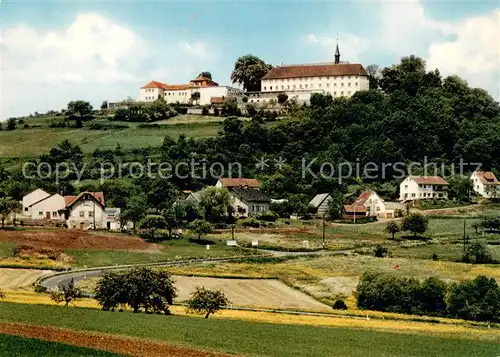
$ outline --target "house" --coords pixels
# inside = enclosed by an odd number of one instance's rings
[[[437,176],[408,176],[400,185],[400,201],[427,199],[431,199],[435,198],[446,199],[448,198],[448,182],[441,177]]]
[[[190,192],[185,199],[185,201],[192,202],[196,204],[196,205],[200,203],[201,199],[201,195],[200,192]]]
[[[244,91],[237,88],[226,86],[221,86],[209,78],[201,76],[199,76],[186,84],[175,84],[171,85],[156,81],[152,81],[140,88],[139,101],[144,102],[153,102],[159,98],[163,98],[166,103],[173,103],[188,104],[192,103],[200,105],[209,105],[213,102],[220,102],[220,98],[235,98],[240,101],[244,95]],[[199,98],[192,100],[193,93],[199,93]]]
[[[246,216],[268,212],[271,199],[260,190],[260,183],[257,179],[237,178],[219,178],[215,186],[220,188],[224,188],[228,189],[233,199],[232,207],[237,215],[245,217]]]
[[[120,219],[121,209],[119,208],[105,208],[106,224],[106,228],[109,230],[120,230],[121,228],[121,223]]]
[[[29,208],[31,205],[41,200],[50,196],[50,194],[45,191],[41,189],[37,189],[33,191],[24,196],[22,200],[22,205],[23,215],[31,217],[31,212],[30,214]]]
[[[67,224],[69,228],[77,228],[81,229],[96,228],[106,228],[107,226],[106,222],[107,218],[105,207],[104,196],[102,192],[83,192],[76,196],[65,196]]]
[[[476,170],[471,176],[470,178],[473,184],[474,192],[483,197],[488,198],[500,198],[500,183],[493,172],[488,172]]]
[[[385,203],[381,197],[374,191],[370,190],[366,190],[359,195],[353,203],[352,206],[360,207],[363,206],[366,210],[366,216],[377,216],[382,215],[386,212],[386,207]]]
[[[315,215],[319,217],[322,217],[327,214],[328,210],[328,205],[332,198],[330,194],[328,193],[324,193],[322,194],[317,194],[309,203],[309,207],[310,207],[315,210]]]
[[[64,221],[66,212],[65,205],[65,200],[63,196],[56,193],[31,204],[28,208],[25,215],[29,216],[32,219],[39,220],[43,219],[48,220],[60,220]]]
[[[334,62],[309,64],[283,65],[275,67],[268,71],[261,81],[261,92],[255,92],[249,93],[249,102],[253,101],[260,102],[264,101],[277,100],[278,94],[283,93],[287,93],[289,100],[294,98],[298,101],[305,102],[309,100],[312,93],[330,94],[334,98],[345,97],[349,97],[358,91],[369,90],[369,75],[361,64],[353,64],[340,61],[340,52],[337,44]]]

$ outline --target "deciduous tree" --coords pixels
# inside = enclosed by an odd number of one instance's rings
[[[231,79],[233,83],[241,84],[246,91],[261,91],[261,80],[273,66],[265,63],[264,61],[257,57],[249,54],[238,58],[235,64],[234,69],[231,75]]]
[[[187,310],[189,313],[204,314],[206,319],[212,314],[214,314],[220,310],[223,307],[228,305],[229,301],[224,293],[220,290],[210,290],[203,287],[197,287],[190,300],[188,300],[188,306]]]

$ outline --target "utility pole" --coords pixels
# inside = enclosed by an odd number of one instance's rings
[[[322,236],[322,248],[324,251],[325,247],[325,214],[323,214],[323,219]]]
[[[464,218],[463,234],[464,248],[463,247],[464,251],[464,254],[466,254],[466,219]]]
[[[95,210],[95,198],[92,194],[93,202],[93,228],[95,232],[96,229],[96,225]]]

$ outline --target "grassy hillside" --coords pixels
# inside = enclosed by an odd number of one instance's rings
[[[3,351],[1,356],[20,357],[33,356],[56,357],[79,357],[83,356],[94,357],[119,357],[122,355],[85,348],[70,346],[65,344],[43,341],[35,339],[24,338],[15,336],[1,335],[0,333],[0,351]]]
[[[446,357],[493,356],[499,353],[499,343],[439,336],[417,335],[402,333],[379,332],[342,328],[331,328],[308,326],[261,323],[218,318],[208,319],[177,316],[167,316],[111,312],[104,312],[92,309],[59,307],[38,305],[23,305],[22,309],[11,303],[0,303],[0,321],[13,321],[36,325],[45,325],[131,336],[164,341],[170,344],[189,346],[248,356],[277,356],[314,357],[332,356],[365,357],[368,350],[370,356],[399,357],[425,356]]]

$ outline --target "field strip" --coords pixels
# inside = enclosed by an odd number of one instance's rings
[[[55,342],[101,350],[132,356],[149,357],[229,357],[229,355],[185,347],[180,347],[169,345],[165,343],[141,339],[137,339],[114,335],[99,333],[87,332],[51,327],[46,327],[12,323],[0,322],[0,334],[4,334],[18,336],[26,338],[33,338],[51,342]]]
[[[295,325],[301,325],[356,329],[411,334],[420,334],[432,336],[439,335],[454,338],[491,341],[500,343],[500,329],[494,328],[489,329],[460,324],[424,322],[420,321],[379,319],[337,315],[325,316],[317,315],[313,313],[305,314],[259,311],[225,309],[210,318],[232,319],[276,324]],[[48,305],[56,305],[48,295],[29,292],[18,293],[14,292],[7,292],[7,297],[2,301],[27,304]],[[82,299],[75,303],[76,307],[99,309],[98,301],[91,299]],[[187,315],[184,306],[175,305],[169,308],[174,315]]]

